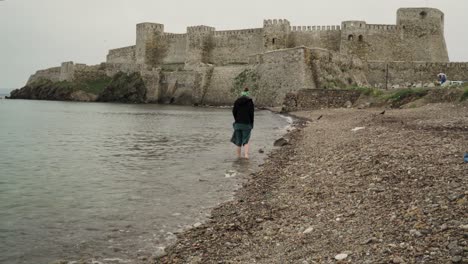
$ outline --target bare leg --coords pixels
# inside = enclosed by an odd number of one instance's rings
[[[246,159],[249,159],[249,144],[245,144],[247,145],[244,145],[244,155]]]
[[[240,158],[241,156],[241,147],[237,147],[236,151],[237,153],[237,157]]]

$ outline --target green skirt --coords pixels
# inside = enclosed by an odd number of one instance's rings
[[[231,138],[231,142],[235,144],[236,146],[240,147],[245,145],[249,143],[250,136],[251,134],[252,126],[248,124],[235,123],[233,124],[234,132]]]

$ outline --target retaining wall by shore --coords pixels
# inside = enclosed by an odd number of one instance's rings
[[[289,112],[293,111],[308,110],[312,110],[326,108],[336,108],[345,107],[349,104],[352,104],[357,101],[361,93],[359,91],[345,90],[319,89],[304,89],[296,92],[288,93],[285,98],[283,106],[283,111]]]

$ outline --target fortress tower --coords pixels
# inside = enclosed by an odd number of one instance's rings
[[[155,23],[141,23],[136,25],[136,45],[135,58],[137,64],[145,64],[146,60],[146,52],[147,42],[154,41],[158,38],[156,37],[164,34],[164,25]]]
[[[340,49],[341,53],[346,54],[352,54],[362,58],[367,56],[367,46],[365,40],[367,40],[367,23],[364,21],[343,21],[341,27],[341,42]]]
[[[269,51],[277,49],[282,49],[288,47],[288,39],[290,32],[291,28],[289,20],[284,19],[269,19],[264,21],[263,29],[264,35],[264,45],[265,51]]]
[[[201,25],[199,26],[187,27],[187,37],[186,64],[192,64],[200,62],[205,63],[211,63],[210,57],[212,49],[214,48],[213,37],[215,31],[214,27]]]
[[[419,61],[431,61],[448,62],[449,60],[444,34],[444,13],[437,9],[431,8],[400,8],[397,13],[397,24],[402,32],[401,35],[404,45],[414,47],[405,57],[410,60]]]
[[[369,24],[364,21],[346,21],[342,23],[342,27],[340,48],[340,52],[344,54],[356,55],[362,59],[370,61],[427,61],[448,62],[449,60],[444,34],[444,15],[440,10],[431,8],[400,8],[397,14],[397,25]]]

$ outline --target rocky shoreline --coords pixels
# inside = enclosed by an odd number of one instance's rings
[[[59,101],[97,102],[143,103],[148,103],[147,89],[139,73],[127,74],[120,72],[111,78],[103,75],[97,76],[92,76],[88,78],[84,78],[70,82],[66,81],[54,82],[46,79],[42,79],[29,83],[22,88],[13,90],[8,99],[46,100]]]
[[[234,200],[223,204],[213,210],[210,221],[198,227],[179,234],[177,243],[166,249],[164,256],[140,261],[154,263],[337,263],[447,263],[468,263],[468,228],[467,224],[468,164],[463,162],[463,154],[468,151],[468,119],[466,105],[432,104],[420,108],[384,111],[380,110],[333,109],[294,113],[299,117],[309,119],[288,135],[288,144],[271,154],[260,172],[254,173],[238,192]]]

